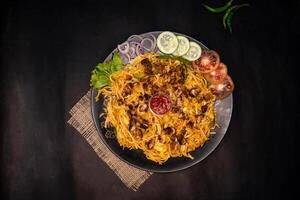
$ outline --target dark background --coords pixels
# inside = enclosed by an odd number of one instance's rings
[[[12,1],[1,2],[1,75],[0,79],[1,119],[0,143],[1,173],[1,199],[278,199],[284,197],[288,199],[294,194],[297,183],[292,182],[299,178],[299,166],[296,161],[296,145],[299,141],[299,113],[297,109],[298,101],[297,76],[299,44],[299,36],[296,31],[300,23],[299,16],[300,2],[248,1],[252,7],[239,9],[233,18],[233,34],[226,32],[222,26],[222,14],[212,14],[203,9],[200,3],[205,2],[213,6],[222,5],[226,0],[142,1],[78,1],[68,2],[42,1],[38,2]],[[169,30],[183,33],[198,39],[210,48],[218,51],[228,67],[235,84],[233,116],[227,134],[217,149],[207,158],[198,165],[183,171],[167,174],[154,174],[136,193],[129,190],[97,155],[78,133],[66,123],[69,117],[68,110],[88,91],[90,72],[96,64],[104,59],[116,46],[132,34],[137,34],[154,30]],[[247,1],[235,1],[243,3]]]

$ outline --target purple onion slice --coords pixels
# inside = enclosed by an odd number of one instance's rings
[[[133,41],[129,41],[129,45],[134,47],[135,49],[136,45],[140,45],[140,42]]]
[[[121,57],[124,64],[128,64],[131,60],[130,56],[127,54],[121,54]]]
[[[136,55],[140,55],[145,53],[144,50],[144,49],[141,45],[137,45],[136,48]]]
[[[129,55],[131,59],[135,58],[136,56],[136,48],[132,46],[129,48],[128,56]]]
[[[153,40],[153,47],[152,51],[156,51],[155,50],[157,46],[157,42],[156,37],[152,34],[150,34],[150,36]]]
[[[145,52],[150,52],[154,50],[154,44],[152,40],[148,38],[144,38],[141,42],[141,46],[144,48]]]
[[[129,49],[130,46],[128,42],[125,42],[117,46],[118,49],[120,53],[124,54],[128,53]]]
[[[140,43],[141,42],[143,38],[141,36],[137,35],[133,35],[131,36],[126,40],[130,42],[135,42]]]

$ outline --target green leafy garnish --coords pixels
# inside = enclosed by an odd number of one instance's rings
[[[109,61],[103,63],[99,63],[91,73],[90,86],[94,88],[100,88],[105,86],[109,86],[111,85],[110,76],[113,72],[118,71],[122,68],[122,61],[121,57],[119,53],[113,53],[112,59]]]

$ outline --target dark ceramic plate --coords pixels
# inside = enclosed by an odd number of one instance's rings
[[[173,158],[168,159],[168,161],[161,165],[147,159],[141,150],[130,150],[126,148],[124,149],[121,147],[116,139],[109,137],[110,130],[105,129],[100,125],[104,123],[104,119],[99,117],[100,113],[104,113],[103,98],[100,98],[100,101],[96,102],[95,97],[97,94],[97,90],[93,88],[91,95],[91,106],[93,119],[101,139],[112,152],[122,160],[133,166],[141,169],[150,171],[155,172],[173,172],[185,169],[194,165],[198,163],[208,156],[218,145],[224,136],[229,125],[231,117],[233,101],[232,95],[229,96],[221,101],[217,101],[215,105],[216,110],[217,114],[217,123],[221,126],[212,131],[215,132],[206,143],[202,147],[197,149],[190,154],[195,158],[193,159],[183,157]],[[182,34],[176,33],[176,35],[182,35],[186,37],[191,41],[198,43],[203,49],[209,49],[198,41],[188,36]],[[157,32],[152,32],[141,34],[141,36],[145,36],[150,33],[156,36],[162,31],[155,31]],[[112,54],[111,54],[105,59],[107,60],[111,58]]]

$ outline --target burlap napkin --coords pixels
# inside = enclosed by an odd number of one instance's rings
[[[90,101],[90,97],[91,93],[90,91],[80,99],[70,111],[71,117],[67,122],[74,127],[86,140],[89,143],[96,153],[115,173],[127,187],[135,191],[150,177],[152,173],[138,169],[129,165],[121,160],[112,153],[105,145],[100,138],[97,132],[96,128],[93,123],[91,112]]]

